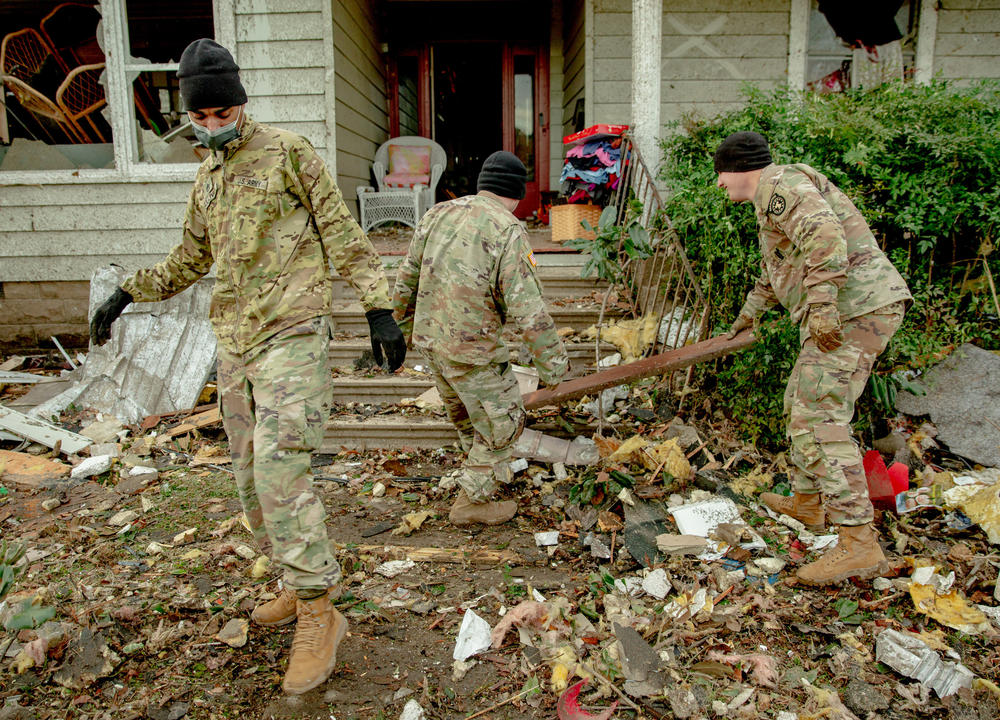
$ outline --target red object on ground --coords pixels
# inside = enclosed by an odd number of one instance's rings
[[[887,470],[891,483],[893,491],[896,494],[909,490],[909,469],[907,465],[899,462],[894,462]]]
[[[559,699],[557,705],[557,715],[560,720],[610,720],[618,705],[617,700],[606,710],[598,715],[591,714],[581,708],[577,698],[586,680],[581,680],[568,688]]]
[[[564,145],[576,145],[589,140],[595,140],[604,137],[612,137],[619,136],[629,129],[629,125],[619,124],[597,124],[580,131],[564,137],[563,140]]]
[[[896,508],[895,501],[895,494],[889,473],[879,450],[870,450],[864,455],[863,463],[868,485],[870,499],[874,507],[894,512]]]

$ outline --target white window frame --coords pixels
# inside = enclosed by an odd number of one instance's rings
[[[198,163],[157,164],[139,161],[137,143],[138,130],[135,119],[132,81],[138,72],[149,71],[176,70],[178,64],[144,63],[127,62],[129,43],[125,0],[100,0],[99,7],[102,18],[103,38],[106,60],[106,93],[112,128],[115,168],[87,169],[0,171],[0,185],[25,185],[137,182],[163,182],[190,181],[194,179]],[[215,39],[230,50],[236,58],[235,0],[212,0]]]

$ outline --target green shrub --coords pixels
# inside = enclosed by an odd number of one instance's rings
[[[849,195],[869,222],[878,241],[906,279],[916,300],[877,370],[884,374],[900,368],[920,369],[940,358],[952,346],[969,340],[992,350],[1000,346],[1000,327],[994,285],[1000,277],[1000,256],[995,251],[1000,215],[1000,85],[986,82],[961,89],[939,81],[930,86],[888,85],[878,89],[820,96],[781,90],[765,92],[748,88],[745,107],[706,121],[683,120],[662,143],[664,155],[660,177],[668,189],[665,207],[713,304],[712,325],[717,332],[726,327],[736,315],[759,270],[756,221],[750,203],[732,204],[723,190],[716,188],[711,154],[725,136],[739,130],[757,130],[769,139],[775,163],[805,162],[821,171]],[[756,347],[699,370],[702,387],[723,397],[750,439],[782,440],[781,389],[797,351],[797,331],[787,321],[770,328]]]

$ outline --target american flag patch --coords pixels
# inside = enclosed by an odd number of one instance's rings
[[[532,267],[537,267],[537,263],[533,255],[532,250],[529,250],[526,255],[526,260],[530,263]]]

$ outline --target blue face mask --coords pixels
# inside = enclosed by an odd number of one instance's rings
[[[196,122],[192,121],[192,126],[196,139],[203,145],[212,151],[222,149],[225,145],[239,137],[239,131],[238,126],[242,111],[242,107],[239,116],[231,123],[220,127],[215,130],[210,130]]]

